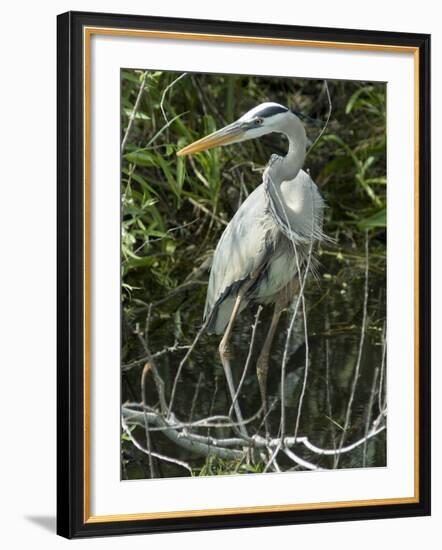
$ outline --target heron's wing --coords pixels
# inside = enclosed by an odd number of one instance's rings
[[[261,185],[251,193],[238,210],[224,231],[219,241],[214,254],[207,294],[204,317],[213,316],[207,331],[218,333],[222,331],[227,323],[236,295],[236,291],[242,281],[264,266],[268,257],[271,240],[270,236],[275,227],[266,207],[266,199],[263,186]],[[218,311],[222,303],[222,311]]]

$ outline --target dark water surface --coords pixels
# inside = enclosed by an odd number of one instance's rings
[[[339,448],[359,354],[360,366],[344,446],[360,440],[378,416],[385,399],[386,378],[383,366],[385,311],[385,247],[383,242],[370,242],[370,266],[368,280],[367,322],[362,349],[361,342],[365,280],[365,260],[363,250],[351,246],[341,249],[332,247],[321,254],[318,281],[310,275],[306,290],[306,310],[308,341],[308,374],[305,382],[307,350],[300,306],[288,350],[285,381],[286,405],[286,435],[294,435],[303,383],[305,388],[297,435],[306,437],[316,446],[327,449]],[[218,353],[219,337],[203,335],[182,371],[173,409],[180,421],[192,421],[218,414],[227,414],[231,403]],[[153,306],[149,332],[149,344],[153,353],[177,342],[189,345],[201,324],[202,300],[195,300],[195,289],[191,285],[188,290],[171,297],[168,314],[157,315]],[[299,456],[322,468],[382,467],[386,465],[386,430],[349,453],[342,454],[337,464],[334,456],[320,456],[301,446],[294,448]],[[283,314],[272,348],[268,382],[268,400],[275,405],[269,417],[270,434],[277,438],[280,421],[281,368],[289,323],[292,314],[290,310]],[[272,307],[265,307],[260,317],[250,367],[241,392],[240,402],[244,418],[250,418],[260,409],[261,401],[255,369],[260,347],[264,341],[272,315]],[[188,462],[196,474],[233,473],[231,465],[212,462],[181,449],[157,431],[151,434],[152,448],[158,452]],[[248,355],[256,306],[250,306],[237,320],[232,340],[234,377],[239,380]],[[149,477],[147,456],[133,448],[129,442],[123,441],[123,478],[130,479]],[[165,383],[166,395],[169,396],[177,368],[186,350],[177,350],[158,357],[156,364]],[[123,402],[140,401],[141,365],[123,374],[122,384]],[[167,477],[190,475],[182,467],[161,461],[157,464],[156,475]],[[203,428],[196,433],[218,437],[232,437],[231,429]],[[122,331],[131,352],[127,354],[132,360],[143,355],[142,349],[134,347],[130,333]],[[157,405],[157,396],[153,382],[148,378],[146,383],[147,401],[151,406]],[[282,471],[301,469],[280,452],[278,463]],[[249,425],[249,433],[265,434],[261,416]],[[143,427],[136,427],[132,434],[144,445],[146,440]],[[262,471],[260,464],[250,466],[250,471]],[[205,287],[203,283],[197,295],[204,295]]]

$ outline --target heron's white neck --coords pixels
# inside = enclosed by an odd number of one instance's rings
[[[306,154],[306,135],[304,127],[296,115],[290,113],[285,116],[277,131],[287,136],[289,143],[288,151],[285,157],[273,156],[263,176],[265,190],[269,203],[269,207],[276,223],[283,233],[291,239],[294,234],[299,240],[302,232],[298,229],[299,215],[299,209],[295,212],[290,205],[290,198],[295,197],[296,201],[303,203],[304,193],[302,179],[295,179],[303,166]],[[281,184],[289,182],[285,187]]]
[[[307,139],[304,127],[296,115],[290,113],[285,119],[279,130],[282,133],[288,138],[289,146],[286,156],[282,158],[281,162],[278,167],[278,177],[279,183],[294,179],[303,166],[305,160]]]

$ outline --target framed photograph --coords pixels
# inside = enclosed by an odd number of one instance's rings
[[[430,503],[430,36],[416,34],[71,12],[58,16],[58,533],[67,538],[428,515]]]

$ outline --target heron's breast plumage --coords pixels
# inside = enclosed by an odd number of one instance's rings
[[[210,275],[205,308],[205,317],[208,321],[207,332],[219,334],[223,332],[229,320],[240,284],[253,274],[257,276],[257,280],[241,304],[241,311],[251,300],[260,303],[271,303],[275,297],[293,278],[297,271],[297,264],[302,261],[305,243],[300,242],[297,247],[298,252],[298,263],[294,251],[293,243],[281,228],[270,207],[265,185],[261,184],[247,198],[238,210],[222,234],[215,251]],[[322,200],[315,185],[304,171],[306,177],[298,175],[296,179],[280,187],[281,202],[286,205],[285,210],[279,213],[297,233],[301,226],[296,223],[304,216],[307,219],[312,216],[312,207],[321,208],[321,223],[322,216]],[[317,219],[311,223],[320,223]],[[317,195],[312,196],[312,189]]]

